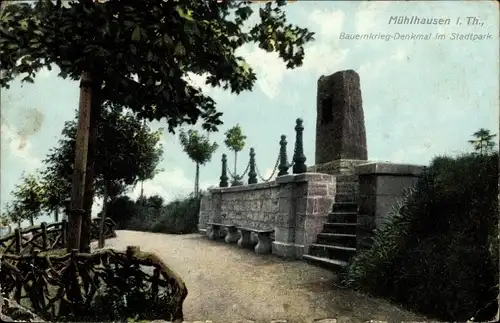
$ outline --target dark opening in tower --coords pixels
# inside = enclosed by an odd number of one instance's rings
[[[328,124],[332,122],[333,120],[333,116],[332,101],[331,97],[327,97],[322,100],[321,105],[322,103],[321,109],[322,113],[321,122],[323,124]]]

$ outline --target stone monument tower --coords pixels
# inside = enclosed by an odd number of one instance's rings
[[[355,164],[367,161],[367,145],[359,75],[353,70],[338,71],[330,76],[322,76],[318,79],[317,102],[316,141],[315,166],[310,170],[325,173],[334,174],[350,172]]]

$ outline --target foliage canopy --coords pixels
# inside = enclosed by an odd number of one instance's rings
[[[490,130],[485,129],[481,128],[473,134],[474,140],[469,140],[468,142],[473,145],[475,152],[481,154],[487,154],[491,152],[492,152],[495,147],[496,143],[492,139],[497,135],[495,134],[491,134]]]
[[[13,222],[17,222],[21,220],[29,220],[33,226],[33,220],[40,215],[44,201],[44,192],[45,188],[41,185],[39,179],[30,173],[29,175],[23,175],[21,183],[17,184],[11,194],[14,200],[9,212]]]
[[[228,148],[236,153],[241,151],[244,147],[245,145],[245,141],[247,137],[242,133],[241,127],[237,124],[227,131],[225,133],[226,138],[224,142],[225,144]]]
[[[105,103],[99,124],[98,138],[96,148],[96,155],[94,163],[96,192],[102,196],[105,184],[110,196],[116,196],[123,192],[124,187],[135,184],[140,180],[151,179],[158,172],[157,167],[163,153],[160,142],[162,129],[152,132],[149,127],[138,120],[135,115],[111,104]],[[66,198],[69,197],[74,156],[76,132],[76,120],[66,122],[58,146],[51,150],[44,161],[47,166],[45,177],[51,185],[55,185],[58,180],[60,185],[66,187]]]
[[[203,165],[211,160],[211,157],[218,147],[218,143],[211,143],[208,137],[201,134],[196,130],[191,129],[186,132],[182,130],[179,135],[180,142],[184,150],[191,160],[200,165]]]
[[[245,23],[254,12],[249,1],[239,1],[219,3],[215,1],[185,0],[174,1],[152,0],[145,1],[117,0],[100,1],[84,0],[57,1],[39,0],[31,3],[12,3],[6,6],[1,14],[0,43],[0,62],[3,70],[0,79],[0,86],[5,87],[18,75],[26,75],[22,81],[32,82],[35,75],[43,67],[50,69],[54,64],[60,68],[59,77],[78,80],[83,72],[90,72],[94,82],[100,82],[103,101],[107,100],[116,105],[131,108],[141,118],[152,120],[166,118],[170,132],[183,123],[194,124],[201,117],[204,129],[214,132],[221,123],[221,113],[217,112],[215,102],[184,79],[189,73],[207,76],[206,84],[230,90],[235,93],[251,90],[257,77],[243,58],[235,54],[236,49],[247,43],[256,43],[264,50],[278,53],[288,68],[294,68],[301,65],[304,57],[304,45],[313,39],[313,33],[288,23],[282,7],[287,3],[283,0],[271,1],[258,11],[260,21],[246,30]]]

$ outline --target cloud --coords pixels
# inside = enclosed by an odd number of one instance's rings
[[[39,79],[45,79],[51,76],[52,72],[53,71],[49,71],[47,68],[43,68],[36,74],[36,78]]]
[[[34,169],[41,166],[41,160],[33,155],[31,142],[28,140],[27,136],[22,134],[22,132],[7,124],[3,123],[0,125],[1,133],[2,142],[9,144],[8,145],[8,154],[21,160],[25,163],[27,168]]]
[[[315,38],[317,39],[305,47],[305,56],[304,63],[300,70],[303,71],[319,73],[321,75],[327,74],[331,71],[332,73],[340,68],[340,64],[344,62],[350,49],[340,47],[339,42],[339,36],[344,27],[344,19],[345,15],[343,11],[339,10],[314,10],[308,17],[308,22],[313,25],[310,29],[316,32]]]
[[[376,21],[379,14],[383,13],[390,4],[389,2],[378,2],[367,1],[359,3],[358,10],[355,16],[356,32],[360,34],[364,33],[368,33],[372,31],[375,26],[380,25]]]
[[[330,74],[340,69],[340,65],[345,61],[350,50],[345,48],[340,48],[328,42],[322,42],[315,45],[307,47],[305,50],[305,56],[304,63],[300,70],[310,71],[324,75]]]
[[[321,38],[325,38],[334,39],[338,40],[338,37],[342,30],[344,23],[344,19],[345,15],[343,11],[339,10],[315,10],[309,14],[308,19],[309,21],[318,26],[318,28],[314,28],[315,31],[319,30],[318,34],[319,34]]]
[[[206,73],[202,75],[199,75],[189,72],[183,77],[187,83],[194,87],[200,88],[203,92],[208,94],[210,92],[214,91],[214,88],[209,85],[205,84],[208,74]]]
[[[183,77],[185,81],[193,87],[200,88],[203,93],[211,97],[216,101],[221,100],[228,101],[228,102],[233,100],[237,97],[231,93],[230,90],[225,90],[218,87],[213,87],[205,83],[208,75],[207,73],[200,75],[189,72]]]
[[[363,81],[366,82],[370,79],[377,77],[381,74],[385,68],[395,68],[394,63],[402,62],[402,61],[411,59],[409,53],[406,47],[398,47],[391,53],[386,56],[382,56],[382,58],[375,60],[369,61],[360,65],[357,71]]]
[[[246,61],[254,70],[257,76],[256,85],[265,95],[272,99],[276,97],[279,93],[279,89],[284,77],[284,74],[287,72],[284,61],[274,52],[269,53],[261,49],[256,45],[248,45],[242,47],[237,50],[236,54],[244,57]]]
[[[390,57],[390,59],[397,61],[409,60],[410,58],[410,56],[407,50],[403,47],[399,47]]]
[[[144,192],[144,196],[158,195],[164,198],[166,202],[174,200],[174,199],[183,197],[193,192],[194,186],[194,178],[191,179],[187,177],[182,168],[177,168],[173,169],[167,170],[158,174],[151,180],[144,182],[143,186]],[[141,184],[139,183],[127,195],[136,200],[140,196],[141,190]],[[200,189],[204,190],[214,183],[212,182],[200,182]]]

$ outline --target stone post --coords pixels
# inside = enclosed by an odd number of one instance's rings
[[[209,220],[212,210],[212,195],[210,190],[208,190],[201,195],[200,200],[200,204],[198,220],[198,229],[199,233],[206,234],[207,226],[207,222],[209,222]]]
[[[228,183],[227,168],[227,156],[228,155],[224,154],[222,156],[222,168],[220,180],[219,187],[228,187]]]
[[[257,183],[257,175],[255,167],[255,153],[254,148],[250,148],[250,152],[249,171],[248,176],[249,176],[248,180],[248,184],[253,184]]]
[[[288,164],[287,155],[287,145],[286,136],[282,134],[280,142],[280,163],[278,167],[279,171],[278,175],[276,176],[281,176],[288,175],[288,170],[290,165]]]
[[[305,163],[306,158],[303,152],[303,132],[304,128],[302,124],[303,124],[303,120],[299,118],[296,121],[295,132],[296,130],[296,138],[294,154],[293,159],[294,164],[293,167],[293,174],[307,173],[307,167]]]

